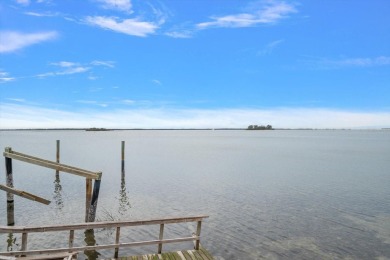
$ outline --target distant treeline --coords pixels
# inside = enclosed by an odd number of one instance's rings
[[[272,126],[270,125],[265,126],[263,125],[249,125],[247,129],[248,130],[273,130]]]

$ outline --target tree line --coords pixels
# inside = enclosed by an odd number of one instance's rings
[[[263,125],[249,125],[247,129],[248,130],[273,130],[272,126],[270,125],[265,126]]]

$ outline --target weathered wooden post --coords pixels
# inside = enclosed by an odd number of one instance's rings
[[[84,240],[87,246],[94,246],[96,245],[96,241],[93,229],[88,229],[84,231],[85,237],[85,239]],[[87,257],[87,259],[98,259],[100,254],[98,251],[92,249],[86,250],[88,249],[84,250],[84,253]]]
[[[8,192],[7,193],[7,225],[12,227],[15,223],[14,218],[14,197],[12,193]],[[13,182],[12,163],[12,159],[7,157],[5,157],[6,175],[6,186],[12,188],[13,188]],[[5,152],[10,152],[13,150],[9,147],[5,147]]]
[[[60,140],[56,140],[56,162],[59,163],[60,163]],[[59,176],[59,170],[56,170],[56,177],[58,180]]]
[[[89,210],[92,198],[92,179],[90,178],[86,178],[86,198],[85,215],[85,222],[88,222],[89,216]]]
[[[125,141],[122,141],[121,144],[121,165],[122,179],[124,179],[125,169]]]
[[[197,226],[196,235],[198,238],[196,241],[195,245],[195,249],[198,250],[199,250],[200,244],[200,239],[199,239],[201,231],[201,226],[202,222],[201,220],[197,222]]]
[[[163,240],[164,226],[164,224],[160,224],[160,228],[159,239],[161,241]],[[158,254],[161,254],[162,252],[162,243],[159,243],[158,246]]]
[[[97,206],[98,199],[100,188],[101,178],[102,176],[102,172],[98,172],[98,177],[94,182],[93,192],[90,207],[89,205],[88,220],[87,222],[93,222],[95,221]]]

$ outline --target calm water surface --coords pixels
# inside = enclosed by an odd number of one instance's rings
[[[210,216],[202,226],[202,244],[218,259],[390,259],[390,131],[274,131],[120,131],[98,132],[74,131],[0,131],[0,149],[10,146],[13,150],[55,161],[56,140],[61,140],[61,162],[90,170],[103,172],[97,215],[99,220],[132,220],[205,214]],[[31,225],[77,223],[84,221],[85,194],[85,183],[84,178],[64,173],[56,180],[54,171],[13,160],[14,187],[52,200],[51,204],[46,206],[15,196],[15,225]],[[29,249],[62,245],[66,247],[68,233],[63,233],[57,237],[29,236]],[[157,239],[159,226],[127,230],[121,235],[126,239]],[[0,235],[0,250],[16,250],[20,243],[20,237]],[[115,235],[112,230],[101,230],[88,237],[98,243],[113,242]],[[195,229],[192,225],[184,224],[167,230],[167,236],[187,235]],[[126,182],[121,182],[121,140],[126,141]],[[0,192],[0,225],[6,225],[6,192]],[[155,246],[120,251],[127,254],[157,251]],[[111,251],[103,251],[90,256],[80,256],[80,259],[113,256]],[[86,244],[84,233],[77,233],[76,244]],[[191,248],[188,244],[163,247],[167,249]],[[2,165],[3,179],[0,183],[5,183],[5,169]]]

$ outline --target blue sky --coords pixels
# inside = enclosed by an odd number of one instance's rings
[[[179,0],[150,1],[144,0],[70,0],[66,1],[44,0],[5,0],[0,3],[0,128],[70,127],[159,128],[245,127],[251,124],[271,124],[275,127],[350,128],[373,128],[390,127],[390,0],[334,0],[330,1],[310,0],[297,1]]]

